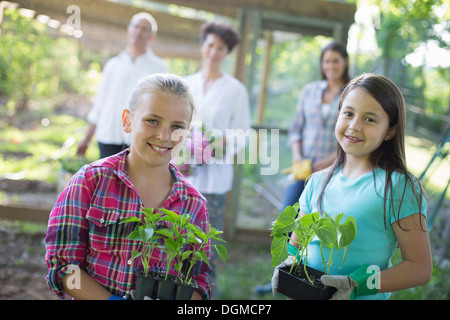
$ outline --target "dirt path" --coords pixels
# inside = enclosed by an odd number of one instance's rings
[[[44,246],[44,233],[38,233],[30,235],[11,229],[9,224],[1,225],[0,226],[0,299],[5,300],[41,300],[58,299],[47,287],[45,278],[47,273],[47,269],[44,258],[45,251]]]

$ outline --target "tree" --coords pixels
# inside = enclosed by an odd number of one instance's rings
[[[82,70],[79,56],[81,51],[77,40],[64,37],[52,37],[48,34],[47,26],[30,17],[22,16],[18,10],[6,8],[4,12],[4,17],[0,39],[0,96],[6,97],[6,107],[2,110],[2,117],[5,108],[10,123],[16,114],[29,111],[31,101],[35,101],[44,98],[54,98],[67,92],[92,93],[96,79],[90,79],[88,75],[89,70]]]
[[[442,101],[436,99],[436,90],[431,91],[427,88],[433,85],[426,80],[437,77],[429,77],[429,71],[424,64],[416,67],[409,65],[405,58],[419,47],[432,41],[442,48],[449,49],[449,44],[445,39],[448,35],[450,13],[448,9],[449,0],[423,0],[419,1],[401,0],[372,0],[380,9],[380,27],[376,29],[376,39],[381,52],[381,72],[396,82],[404,91],[406,102],[421,107],[435,113],[441,113],[445,114],[448,107],[445,97],[449,94],[448,89],[441,91]],[[442,77],[441,81],[448,84],[448,72],[443,71],[436,74]],[[442,103],[444,105],[437,105],[432,102]],[[433,92],[432,98],[426,96]]]

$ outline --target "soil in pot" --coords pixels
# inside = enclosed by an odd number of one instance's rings
[[[313,268],[307,267],[308,274],[314,285],[309,282],[304,272],[304,267],[302,266],[291,274],[289,274],[290,267],[281,268],[279,274],[278,292],[294,300],[327,300],[333,295],[336,290],[334,287],[326,287],[321,283],[320,278],[324,273]]]

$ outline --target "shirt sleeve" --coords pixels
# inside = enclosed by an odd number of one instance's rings
[[[87,180],[83,174],[84,170],[80,169],[78,173],[73,176],[71,180],[58,199],[50,214],[47,232],[45,240],[46,246],[46,253],[45,257],[48,269],[47,281],[48,287],[56,293],[58,297],[64,298],[65,294],[62,291],[61,279],[67,275],[75,266],[84,267],[84,260],[88,243],[88,223],[85,216],[89,206],[91,195],[88,185]]]

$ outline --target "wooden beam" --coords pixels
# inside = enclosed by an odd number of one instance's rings
[[[262,244],[267,245],[270,247],[271,241],[272,243],[272,238],[270,235],[271,231],[270,230],[260,229],[254,229],[238,227],[236,231],[235,235],[231,240],[239,242],[254,243]]]
[[[83,0],[48,0],[44,1],[32,0],[12,0],[21,7],[33,10],[38,14],[46,15],[58,21],[62,24],[66,23],[70,15],[66,12],[68,6],[75,4],[80,7],[81,28],[83,35],[79,40],[85,46],[96,50],[117,53],[126,46],[126,29],[131,18],[134,14],[144,11],[151,13],[155,18],[158,24],[157,40],[152,44],[152,48],[155,53],[163,57],[185,57],[189,59],[199,59],[199,33],[203,21],[179,17],[161,12],[145,10],[131,6],[100,0],[95,1]]]
[[[240,8],[246,8],[263,10],[271,12],[282,12],[300,16],[314,17],[325,20],[336,21],[351,23],[354,21],[354,16],[356,9],[356,5],[339,2],[334,2],[319,0],[225,0],[154,0],[163,3],[170,3],[221,14],[227,10],[236,10]]]
[[[257,116],[257,124],[264,124],[264,116],[267,97],[267,85],[270,72],[271,52],[273,41],[272,31],[267,31],[265,34],[265,50],[262,76],[258,101]]]
[[[229,6],[227,0],[217,1],[199,1],[193,0],[195,1],[185,0],[153,0],[154,2],[158,2],[168,4],[173,4],[202,11],[205,11],[224,16],[233,19],[239,19],[240,14],[239,10],[244,7]]]
[[[49,218],[50,210],[41,209],[37,208],[24,207],[11,205],[0,205],[0,219],[3,219],[19,221],[38,222],[47,224]]]

